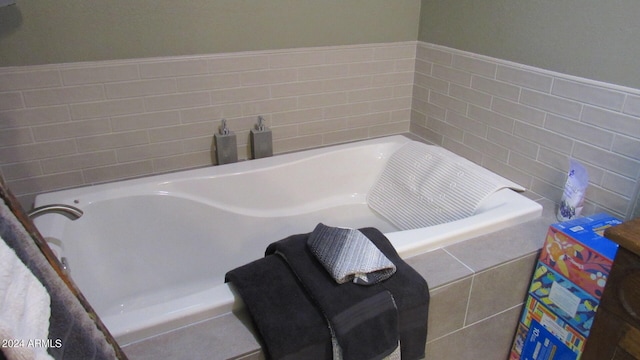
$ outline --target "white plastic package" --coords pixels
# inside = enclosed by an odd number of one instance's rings
[[[557,218],[560,221],[564,221],[579,217],[582,210],[585,195],[588,184],[588,174],[583,165],[573,159],[570,159],[570,166],[559,208],[558,207]]]

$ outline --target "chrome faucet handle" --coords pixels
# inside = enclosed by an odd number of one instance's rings
[[[61,214],[67,217],[72,220],[75,220],[79,218],[83,215],[83,211],[76,207],[70,205],[62,204],[51,204],[34,208],[30,211],[27,214],[29,218],[33,219],[39,216],[49,213],[56,213]]]

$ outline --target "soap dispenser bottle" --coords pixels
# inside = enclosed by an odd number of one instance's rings
[[[255,127],[250,131],[251,153],[253,159],[268,157],[273,155],[272,132],[264,124],[264,120],[262,116],[258,116],[258,122]]]
[[[214,134],[215,145],[216,149],[216,156],[217,164],[219,165],[236,162],[238,161],[236,135],[228,129],[225,119],[222,119],[220,129],[219,127],[219,132]]]

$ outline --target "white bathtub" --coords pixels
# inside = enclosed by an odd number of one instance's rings
[[[369,209],[365,198],[391,154],[410,140],[402,135],[376,139],[225,165],[44,194],[36,197],[36,206],[57,203],[73,205],[85,211],[80,219],[72,221],[58,214],[45,214],[34,221],[59,257],[65,257],[71,276],[119,343],[123,345],[191,323],[226,313],[241,304],[222,280],[227,271],[261,257],[268,244],[295,233],[310,232],[319,221],[336,226],[360,227],[373,226],[385,233],[403,257],[408,257],[539,217],[542,209],[539,204],[511,190],[500,190],[484,201],[474,216],[453,222],[421,229],[401,231]]]

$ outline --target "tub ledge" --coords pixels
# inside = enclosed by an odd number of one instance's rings
[[[454,342],[460,345],[481,342],[493,345],[482,350],[481,358],[506,358],[520,313],[538,253],[543,243],[548,226],[555,222],[555,204],[549,200],[537,199],[544,209],[541,217],[501,230],[406,259],[429,283],[431,296],[427,358],[470,358],[477,355],[478,348],[454,347],[447,345]],[[156,359],[171,359],[177,357],[228,359],[265,359],[248,316],[244,310],[236,311],[137,342],[123,346],[124,351],[131,360]],[[479,286],[484,281],[493,281],[491,288],[483,291],[481,286],[471,287],[472,282]],[[471,341],[468,337],[476,337],[478,341]],[[495,279],[506,280],[496,283]]]

